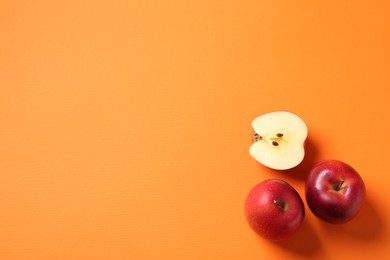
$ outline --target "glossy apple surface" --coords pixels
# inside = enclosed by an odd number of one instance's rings
[[[339,224],[347,222],[354,218],[358,213],[363,203],[366,194],[365,187],[363,180],[356,170],[347,164],[343,162],[335,160],[328,160],[319,163],[313,167],[307,178],[305,186],[305,192],[307,204],[314,215],[325,221],[330,223]]]
[[[252,122],[252,127],[254,131],[253,138],[253,142],[249,150],[251,156],[260,163],[270,168],[280,170],[286,170],[294,167],[301,163],[305,155],[304,143],[308,135],[308,129],[304,121],[300,117],[293,113],[286,111],[274,111],[256,117]]]
[[[257,184],[249,193],[245,201],[245,214],[249,225],[256,233],[269,240],[278,241],[285,240],[297,231],[303,221],[305,213],[303,201],[296,190],[286,182],[276,179],[269,179]]]

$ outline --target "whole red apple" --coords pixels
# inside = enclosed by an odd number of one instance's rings
[[[269,179],[257,184],[249,193],[245,202],[245,213],[248,223],[253,230],[264,238],[275,241],[285,240],[298,230],[304,218],[305,213],[303,201],[296,190],[294,188],[284,181],[276,179]]]
[[[355,169],[343,162],[335,160],[326,160],[315,165],[310,172],[306,181],[305,192],[307,204],[314,215],[325,221],[330,223],[339,224],[347,222],[354,218],[358,213],[361,207],[365,197],[365,185],[361,177]]]

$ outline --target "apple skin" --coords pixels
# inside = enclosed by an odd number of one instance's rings
[[[249,193],[245,201],[245,213],[248,224],[257,234],[269,240],[276,241],[281,241],[287,239],[298,230],[304,220],[305,212],[303,201],[296,190],[286,182],[278,179],[268,179],[256,185]]]
[[[305,187],[305,194],[307,203],[311,211],[319,218],[329,223],[338,224],[346,223],[354,218],[358,213],[364,201],[366,193],[365,185],[362,178],[354,168],[343,162],[336,160],[326,160],[315,165],[312,169],[307,177]],[[341,183],[341,187],[337,186]]]

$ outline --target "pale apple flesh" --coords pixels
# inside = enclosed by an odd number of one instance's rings
[[[308,128],[304,121],[299,117],[291,112],[283,111],[275,111],[259,116],[252,121],[252,127],[254,131],[253,142],[249,150],[251,156],[260,163],[270,168],[280,170],[284,170],[292,168],[301,163],[305,155],[304,143],[308,135]]]

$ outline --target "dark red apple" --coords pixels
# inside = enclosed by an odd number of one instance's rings
[[[306,181],[305,192],[307,204],[314,215],[325,221],[330,223],[339,224],[347,222],[354,218],[358,213],[361,207],[365,197],[365,185],[361,177],[355,169],[343,162],[335,160],[326,160],[315,165],[310,172]]]
[[[298,230],[304,218],[305,213],[303,201],[296,190],[294,188],[284,181],[276,179],[269,179],[257,184],[249,193],[245,202],[245,213],[248,223],[253,230],[264,238],[275,241],[285,240]]]

